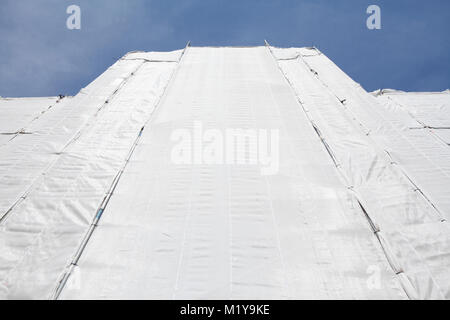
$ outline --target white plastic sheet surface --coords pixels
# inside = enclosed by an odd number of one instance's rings
[[[123,58],[76,96],[57,108],[52,109],[28,127],[32,135],[21,135],[0,149],[1,200],[0,205],[0,298],[28,298],[43,299],[51,297],[59,277],[74,254],[100,203],[121,166],[142,126],[152,113],[170,78],[177,62],[151,62],[138,59],[130,61]]]
[[[384,89],[372,93],[385,108],[397,108],[403,115],[403,119],[408,122],[415,121],[409,128],[420,128],[429,132],[424,135],[433,134],[446,144],[450,145],[450,94],[448,90],[443,92],[406,92]]]
[[[444,142],[448,145],[450,145],[450,129],[436,129],[432,131]]]
[[[182,56],[182,50],[166,53],[133,52],[126,55],[75,97],[62,100],[30,124],[28,114],[14,128],[24,128],[32,134],[22,134],[0,147],[0,298],[50,299],[66,273],[71,272],[58,298],[63,299],[259,299],[296,298],[359,299],[450,298],[450,231],[446,219],[449,213],[444,187],[449,185],[447,172],[448,146],[432,132],[428,131],[398,103],[382,103],[351,80],[319,51],[313,48],[282,49],[267,47],[231,48],[188,47]],[[264,175],[265,162],[207,164],[195,152],[209,145],[212,133],[225,135],[229,129],[278,136],[276,148],[271,151],[277,170]],[[68,268],[113,181],[127,164],[94,232],[75,267]],[[173,159],[179,132],[190,134],[193,154],[190,163],[180,163]],[[258,150],[248,149],[248,159],[262,160]],[[134,149],[128,164],[124,159]]]
[[[383,90],[381,97],[391,100],[404,107],[411,115],[413,117],[426,126],[436,128],[446,128],[450,129],[450,94],[448,90],[443,92],[406,92],[391,90]]]
[[[60,297],[64,299],[92,298],[97,299],[135,298],[140,299],[317,298],[406,298],[405,294],[354,196],[341,181],[332,161],[298,104],[293,93],[267,48],[192,48],[188,49],[158,110],[147,127],[100,222],[72,274],[74,285],[66,285]],[[194,164],[175,164],[170,156],[175,143],[170,138],[176,129],[194,130],[199,121],[204,129],[222,132],[230,128],[279,130],[279,171],[272,175],[262,175],[258,165]],[[372,274],[381,281],[370,284]]]
[[[0,147],[18,134],[25,134],[24,128],[32,122],[39,118],[44,113],[57,104],[58,98],[56,97],[28,98],[0,98]]]
[[[301,56],[296,59],[279,61],[280,66],[294,87],[299,98],[329,145],[339,167],[366,210],[384,244],[388,257],[410,298],[450,298],[450,276],[448,272],[450,247],[449,226],[446,220],[449,216],[449,189],[445,187],[450,185],[448,172],[450,161],[448,146],[428,135],[424,135],[415,129],[409,130],[405,126],[411,119],[399,125],[408,115],[393,109],[384,109],[375,99],[347,76],[323,54],[312,56]],[[433,234],[440,234],[436,239]]]
[[[450,182],[450,149],[448,145],[450,141],[450,129],[446,129],[447,124],[450,120],[450,95],[447,91],[431,93],[411,93],[389,90],[382,90],[375,94],[380,104],[379,108],[388,122],[392,122],[390,115],[386,110],[392,107],[397,108],[402,115],[403,123],[415,121],[415,125],[405,127],[397,135],[390,132],[383,133],[381,137],[385,146],[391,150],[393,158],[404,166],[406,173],[413,179],[417,185],[432,202],[446,219],[450,219],[450,190],[447,186]]]

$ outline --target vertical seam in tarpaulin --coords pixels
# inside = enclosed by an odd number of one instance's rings
[[[291,290],[290,285],[288,280],[287,282],[286,274],[288,269],[286,265],[286,259],[283,253],[281,248],[281,244],[280,233],[277,227],[278,223],[274,208],[274,203],[271,188],[268,177],[264,174],[264,182],[268,195],[269,206],[271,214],[272,225],[273,225],[277,248],[278,256],[279,257],[283,272],[283,281],[282,279],[283,287],[283,295],[289,298]],[[275,97],[271,86],[265,80],[265,85],[267,85],[271,97],[277,106],[277,110],[281,109]],[[251,107],[250,110],[253,119],[256,119],[255,114],[254,106],[253,95],[250,95],[251,103],[250,102]],[[248,90],[248,81],[249,80],[245,81],[246,89]],[[262,61],[258,60],[260,69],[261,71],[261,62]]]
[[[384,150],[390,160],[390,164],[394,167],[398,168],[400,173],[407,179],[405,181],[413,186],[413,191],[418,192],[421,196],[431,208],[434,213],[439,217],[440,222],[446,222],[438,208],[436,206],[424,193],[414,182],[408,175],[402,167],[393,161],[389,154],[387,150]],[[331,94],[335,96],[344,107],[344,112],[348,110],[354,119],[349,119],[349,121],[356,121],[360,126],[364,128],[364,126],[357,118],[352,111],[348,109],[338,96],[337,97],[328,85],[327,85],[319,78],[317,73],[314,73],[317,79],[323,84],[325,88],[329,90]],[[443,297],[443,295],[440,289],[430,271],[429,278],[436,286],[436,288]],[[388,242],[384,239],[384,245],[387,249],[387,253],[391,252]],[[408,281],[409,285],[407,290],[414,291],[410,281]],[[311,69],[306,62],[302,59],[304,64],[307,68]],[[407,277],[401,272],[395,273],[403,275],[402,279]],[[378,144],[373,141],[372,140],[374,149]],[[371,132],[367,132],[366,135],[369,136]],[[380,240],[383,240],[383,237],[380,237]],[[363,200],[360,196],[359,200]],[[394,131],[397,128],[393,127]],[[416,249],[410,248],[414,251]]]
[[[84,236],[75,254],[66,269],[60,277],[60,279],[51,295],[50,299],[57,300],[65,286],[73,270],[76,266],[83,253],[99,222],[119,182],[121,177],[135,150],[142,136],[145,127],[152,118],[153,113],[157,110],[160,103],[166,95],[171,84],[174,80],[179,69],[182,61],[190,45],[190,42],[188,42],[181,55],[178,61],[171,61],[177,63],[176,69],[173,71],[169,81],[149,117],[139,131],[137,136],[133,144],[130,149],[122,167],[118,172],[113,180],[94,217],[92,222]],[[139,67],[148,62],[145,58],[144,61]]]
[[[383,150],[388,156],[391,161],[391,165],[397,166],[405,177],[413,186],[415,192],[419,192],[424,199],[434,208],[441,222],[447,221],[441,211],[438,207],[423,191],[413,180],[407,173],[405,169],[399,164],[395,162],[388,150],[382,148]],[[341,100],[327,84],[319,77],[318,73],[314,71],[301,55],[297,58],[302,61],[307,67],[309,69],[313,72],[315,76],[320,82],[331,94],[337,98],[340,103],[344,106],[344,109],[349,111],[353,117],[354,120],[363,128],[366,135],[369,136],[371,132],[361,121],[357,120],[356,116],[349,108],[345,107],[345,103],[346,99]],[[409,140],[395,128],[392,124],[391,126],[395,132],[409,142]],[[385,120],[383,116],[375,110],[378,115]],[[416,121],[422,125],[424,125],[420,121]],[[414,146],[411,142],[410,144],[414,149]],[[425,158],[429,159],[428,158],[425,154]],[[316,49],[319,53],[318,49]]]
[[[380,235],[381,230],[379,228],[373,221],[364,206],[364,202],[359,194],[354,190],[353,186],[347,184],[348,189],[352,191],[356,198],[360,206],[362,211],[375,235],[386,258],[391,268],[395,274],[403,289],[408,298],[412,299],[417,296],[417,292],[411,282],[405,277],[400,277],[403,271],[396,261],[385,242]],[[348,180],[346,175],[342,170],[334,155],[330,146],[326,142],[320,131],[304,107],[303,103],[298,96],[293,88],[291,81],[287,77],[279,65],[277,60],[271,49],[269,44],[265,42],[268,50],[279,70],[287,82],[297,100],[316,133],[336,167],[341,176],[347,182]]]
[[[33,132],[30,132],[26,131],[26,128],[35,121],[39,119],[41,116],[45,114],[55,106],[63,99],[66,97],[64,96],[59,96],[57,100],[46,109],[42,111],[31,120],[25,125],[21,128],[17,130],[14,132],[1,132],[0,134],[3,135],[11,135],[12,137],[4,143],[0,144],[0,148],[7,144],[14,139],[19,135],[24,134],[33,134]]]
[[[412,186],[414,192],[418,192],[422,197],[432,208],[434,213],[436,213],[441,223],[445,223],[446,221],[436,204],[430,199],[408,174],[402,166],[396,162],[388,151],[383,148],[382,149],[387,155],[392,166],[398,168],[406,179]],[[396,271],[396,275],[404,274],[403,269],[398,264],[392,255],[389,243],[382,235],[381,230],[378,231],[377,236],[387,255],[389,261]],[[348,110],[352,116],[354,121],[356,121],[361,127],[365,127],[357,118],[357,116],[349,109],[345,105],[327,84],[321,79],[317,73],[315,73],[316,78],[320,81],[327,90],[339,100],[344,107],[344,112]],[[429,274],[430,280],[435,283],[437,290],[444,296],[436,282],[430,271]],[[408,142],[410,141],[400,133],[395,127],[391,125],[394,130]],[[412,290],[416,291],[409,280],[408,281],[408,290]],[[310,69],[309,64],[301,57],[302,62]],[[369,136],[371,131],[366,129],[366,135]],[[373,141],[373,146],[377,146],[377,142]],[[381,118],[386,121],[384,117],[380,114]],[[414,148],[413,143],[409,144]],[[426,154],[424,158],[428,158]],[[364,206],[361,207],[365,210]],[[366,217],[369,217],[368,213]]]
[[[441,222],[447,221],[439,208],[432,200],[417,184],[408,174],[404,168],[397,162],[395,160],[387,149],[383,149],[391,161],[391,165],[398,167],[400,171],[412,185],[414,189],[414,191],[419,193],[433,208],[438,215]],[[328,91],[338,99],[345,108],[347,110],[352,114],[354,120],[357,121],[360,126],[363,127],[367,136],[371,133],[369,129],[365,128],[364,124],[359,121],[354,113],[350,109],[345,107],[345,103],[342,103],[342,101],[333,91],[319,76],[317,72],[314,72],[314,74],[319,81],[324,85]],[[303,57],[298,57],[312,72],[313,70]],[[395,127],[396,126],[390,125],[396,131],[398,135],[402,136],[405,140],[409,142],[409,140],[400,133]],[[416,119],[413,115],[409,115],[416,120],[420,124],[425,128],[427,128],[425,124]],[[377,113],[378,114],[384,119],[384,118],[381,114]],[[403,108],[399,103],[396,104]],[[429,159],[428,158],[425,154],[425,158]],[[414,147],[411,142],[410,145]],[[346,99],[342,100],[346,102]],[[407,111],[408,115],[410,113]]]
[[[405,169],[394,160],[389,151],[383,148],[383,150],[387,155],[391,161],[390,164],[398,167],[400,171],[405,177],[412,185],[415,192],[419,192],[422,197],[431,205],[437,214],[441,222],[445,222],[446,220],[443,215],[441,211],[433,201],[423,191],[413,180],[407,173]],[[332,95],[336,97],[344,107],[346,99],[341,100],[333,91],[319,76],[317,72],[313,73],[320,82]],[[358,118],[354,115],[352,111],[345,107],[345,110],[349,110],[352,115],[354,120],[364,129],[366,135],[369,136],[371,133],[371,131],[365,127],[365,125],[356,119]],[[303,57],[298,57],[312,72],[313,70]],[[405,138],[404,139],[408,141],[402,134],[398,132],[394,126],[390,126],[401,136]]]
[[[408,180],[413,187],[415,192],[417,192],[426,200],[429,205],[433,207],[433,208],[439,215],[439,217],[441,222],[445,222],[447,221],[441,213],[439,209],[423,191],[413,180],[406,172],[402,167],[402,166],[397,163],[393,158],[389,152],[385,150],[386,153],[391,160],[391,165],[398,167],[403,174]]]
[[[382,149],[387,155],[389,159],[392,166],[398,168],[400,173],[402,173],[408,183],[409,182],[412,186],[414,192],[418,192],[427,203],[431,206],[432,210],[437,216],[441,222],[446,222],[441,212],[437,206],[433,202],[417,185],[402,166],[395,162],[388,151],[382,148]],[[354,121],[356,121],[362,128],[366,127],[358,120],[356,115],[340,101],[344,108],[344,112],[347,111],[352,115]],[[341,100],[334,93],[332,89],[323,81],[320,78],[316,72],[315,74],[316,78],[321,82],[328,91],[338,99]],[[379,240],[383,240],[385,241],[380,243],[386,248],[388,254],[392,256],[390,246],[387,240],[380,236]],[[431,281],[435,284],[438,291],[444,296],[436,282],[430,271],[429,272],[429,276]],[[402,135],[395,127],[396,126],[391,126],[400,136],[404,137],[405,140],[409,142],[407,138]],[[309,67],[305,60],[302,58],[303,63],[309,68]],[[375,141],[372,141],[375,148],[376,148],[377,144]],[[380,113],[380,117],[384,120],[386,119]],[[369,136],[371,131],[367,131],[366,135]],[[402,272],[396,272],[396,274],[405,274]],[[409,290],[414,287],[408,285]],[[398,267],[400,271],[403,268]],[[414,147],[410,142],[410,144],[414,149]],[[410,285],[411,283],[409,280],[408,282]],[[413,251],[416,251],[413,247]]]
[[[4,213],[0,213],[0,225],[4,222],[15,208],[23,201],[27,198],[28,194],[32,191],[35,184],[40,178],[45,177],[46,173],[51,169],[65,150],[76,141],[78,140],[82,133],[91,123],[91,119],[96,117],[99,113],[109,102],[112,99],[117,95],[117,93],[129,80],[146,62],[144,60],[140,65],[125,78],[121,82],[113,92],[107,97],[105,101],[96,111],[93,115],[86,120],[84,124],[60,150],[55,153],[56,157],[35,177],[31,183],[20,196],[13,203]]]
[[[395,104],[397,105],[404,111],[413,119],[420,124],[423,128],[430,129],[450,129],[450,126],[438,126],[428,125],[423,121],[422,121],[415,116],[412,112],[410,112],[408,108],[398,101],[392,98],[390,94],[386,94],[386,98],[391,101]],[[380,91],[376,96],[384,96],[385,94],[381,88]],[[435,94],[441,94],[443,93],[439,92]],[[412,129],[419,129],[417,128],[409,128]]]
[[[444,143],[447,148],[449,145],[448,143],[444,141],[441,137],[434,132],[433,129],[450,129],[450,127],[441,127],[429,126],[424,122],[415,117],[404,105],[397,101],[393,99],[388,95],[386,95],[387,99],[393,103],[398,106],[404,111],[413,119],[423,127],[421,128],[408,128],[409,130],[414,129],[427,129],[428,132],[440,142]],[[384,95],[384,93],[380,93],[380,95]]]

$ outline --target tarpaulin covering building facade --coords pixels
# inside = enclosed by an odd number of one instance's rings
[[[191,47],[171,52],[130,52],[73,97],[0,99],[0,299],[9,299],[367,299],[450,299],[450,93],[406,93],[387,89],[369,94],[316,48],[276,48],[268,45],[259,47]],[[230,149],[245,156],[244,161],[229,158]],[[243,137],[244,145],[232,144]]]

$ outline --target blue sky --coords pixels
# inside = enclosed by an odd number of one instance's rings
[[[137,50],[168,51],[184,47],[189,39],[193,45],[262,45],[265,38],[273,45],[284,47],[315,45],[356,81],[369,91],[381,88],[392,88],[410,91],[441,91],[450,87],[450,0],[368,0],[226,0],[70,0],[1,0],[0,7],[0,96],[6,97],[23,96],[42,96],[62,94],[74,95],[128,51]],[[382,30],[368,30],[366,26],[366,9],[371,3],[381,6]],[[66,8],[72,4],[80,5],[82,11],[81,30],[67,30],[66,25]]]

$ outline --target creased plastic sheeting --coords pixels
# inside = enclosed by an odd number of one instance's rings
[[[1,184],[0,219],[6,215],[22,198],[26,196],[32,186],[60,156],[63,151],[75,141],[95,115],[107,105],[106,101],[113,96],[116,91],[143,62],[139,61],[129,61],[119,60],[105,72],[73,98],[63,100],[61,105],[56,108],[52,108],[38,119],[25,128],[28,132],[34,133],[29,135],[20,135],[7,144],[0,148],[0,178]]]
[[[72,257],[117,172],[120,168],[142,126],[150,116],[160,98],[177,63],[169,62],[149,62],[121,60],[73,99],[67,108],[58,108],[44,120],[35,123],[36,137],[34,144],[38,144],[39,157],[45,158],[50,152],[56,158],[34,184],[24,200],[19,203],[0,224],[0,298],[24,298],[43,299],[51,297],[57,280]],[[25,157],[31,157],[30,164],[45,161],[35,158],[37,152],[24,141],[16,140],[17,145],[11,151],[22,151],[21,158],[16,160],[16,166],[25,172],[29,169]],[[73,142],[60,153],[55,154],[67,141],[66,131],[73,136],[76,129],[80,130]],[[9,186],[2,179],[1,191],[2,197]],[[17,171],[12,176],[22,177]],[[39,170],[35,170],[32,174],[38,174]]]
[[[450,186],[450,148],[433,134],[424,130],[406,130],[398,127],[396,119],[391,120],[392,113],[384,112],[377,99],[369,94],[344,73],[330,60],[324,55],[304,58],[309,67],[317,71],[319,79],[324,82],[333,94],[341,101],[345,100],[344,108],[350,116],[356,117],[364,132],[372,137],[391,157],[414,184],[437,209],[442,217],[448,220],[450,219],[450,189],[442,186]],[[401,118],[411,117],[406,110]],[[441,94],[429,94],[431,98]],[[445,106],[445,101],[441,101],[440,106]]]
[[[378,90],[370,93],[377,98],[377,101],[381,110],[379,111],[383,112],[384,117],[388,123],[388,127],[394,126],[397,130],[406,131],[409,129],[420,129],[424,126],[410,115],[405,109],[405,108],[391,100],[391,99],[383,94],[384,90]],[[384,122],[377,127],[378,131],[381,128]]]
[[[60,298],[65,299],[93,298],[98,299],[191,299],[326,298],[393,299],[406,297],[379,244],[352,193],[341,181],[331,159],[300,108],[291,90],[265,47],[247,48],[192,48],[188,49],[156,113],[148,125],[100,221]],[[176,142],[172,138],[179,128],[192,133],[198,123],[206,130],[213,129],[223,133],[228,129],[279,130],[279,170],[273,175],[262,175],[258,165],[216,164],[175,164],[171,155]],[[195,144],[202,139],[193,137]],[[371,277],[380,280],[371,283]]]
[[[58,97],[39,97],[37,98],[0,98],[0,134],[10,133],[14,133],[23,128],[27,124],[58,102]]]
[[[377,99],[380,104],[386,109],[395,108],[404,114],[404,119],[408,119],[409,122],[413,121],[417,123],[412,125],[409,128],[422,128],[437,137],[446,144],[450,145],[450,126],[447,125],[450,123],[450,95],[448,91],[440,92],[428,92],[418,93],[406,92],[384,89],[372,93]]]
[[[450,266],[450,243],[447,237],[431,237],[432,231],[440,235],[450,232],[448,223],[441,221],[441,214],[422,194],[404,172],[407,166],[403,161],[398,164],[392,161],[385,151],[384,144],[389,138],[397,142],[389,145],[399,147],[398,139],[408,142],[399,153],[403,154],[409,151],[416,161],[428,159],[417,154],[415,149],[406,138],[401,136],[401,132],[377,113],[382,111],[376,100],[350,79],[322,54],[317,56],[305,57],[287,61],[279,61],[280,66],[290,81],[308,113],[323,135],[330,147],[340,169],[348,180],[348,185],[353,189],[365,208],[379,235],[392,266],[398,275],[406,291],[411,298],[450,298],[450,277],[446,271]],[[408,173],[421,171],[409,163]],[[428,171],[430,181],[437,178],[432,171]],[[431,166],[432,170],[441,170],[440,166]],[[389,148],[389,153],[394,153],[400,150]],[[443,180],[438,180],[442,185],[450,185]],[[420,230],[428,230],[427,234],[421,234]],[[439,246],[434,245],[439,241]]]
[[[433,129],[433,132],[444,142],[449,145],[450,145],[450,129]]]
[[[179,61],[180,58],[182,54],[183,50],[174,50],[176,51],[166,52],[146,52],[138,51],[127,53],[122,59],[129,60],[139,59],[157,62],[158,61],[175,62]]]
[[[314,47],[306,48],[297,48],[293,47],[289,48],[280,48],[272,47],[273,52],[277,58],[277,59],[282,60],[289,60],[298,58],[300,56],[306,57],[307,56],[315,56],[321,54],[321,53],[317,51]]]
[[[440,92],[407,92],[388,90],[382,90],[382,96],[390,99],[403,106],[410,112],[412,116],[426,126],[434,128],[450,128],[450,95],[448,91]]]
[[[57,97],[20,98],[0,98],[0,147],[11,139],[16,134],[23,130],[25,126],[40,116],[50,108],[55,105],[59,98]]]
[[[450,219],[450,192],[441,186],[450,185],[450,149],[432,134],[428,132],[419,130],[402,130],[393,124],[390,118],[391,114],[386,113],[375,98],[367,93],[340,70],[334,63],[324,56],[305,58],[309,66],[319,71],[319,78],[327,83],[329,87],[339,99],[346,99],[345,106],[348,111],[356,117],[366,131],[385,149],[404,171],[424,193],[439,210],[440,214],[446,218]],[[405,111],[403,117],[404,118],[410,115]]]
[[[382,90],[376,94],[378,105],[383,118],[378,116],[378,120],[387,123],[392,123],[391,130],[382,132],[373,129],[373,134],[389,151],[393,159],[400,164],[408,175],[446,219],[450,219],[450,189],[445,187],[450,184],[450,150],[448,146],[446,133],[449,129],[436,129],[427,127],[427,124],[415,116],[414,97],[426,96],[434,98],[427,106],[431,106],[435,103],[434,109],[438,110],[440,105],[444,108],[446,104],[450,102],[450,95],[446,93],[422,93],[412,94],[389,90]],[[390,112],[385,112],[390,108],[398,108],[403,115],[402,119],[408,119],[416,121],[416,125],[399,131],[392,119]],[[376,115],[374,115],[371,121],[366,121],[367,126],[371,129],[375,127]],[[411,101],[398,98],[404,95],[408,96]],[[430,112],[429,119],[436,119],[429,107]],[[450,119],[450,112],[446,115]]]

